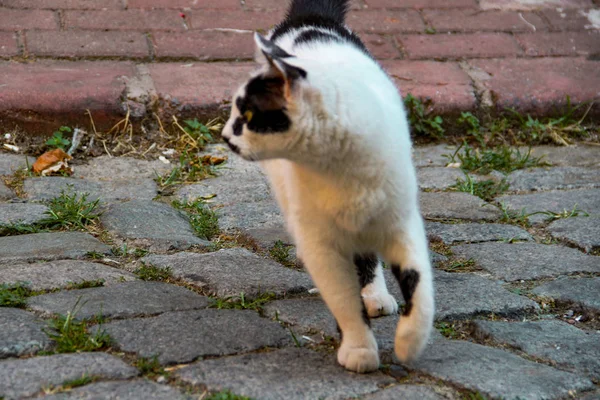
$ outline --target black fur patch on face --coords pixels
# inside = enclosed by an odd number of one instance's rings
[[[232,151],[237,154],[240,154],[240,148],[236,145],[230,142],[230,140],[224,136],[223,135],[223,139]]]
[[[246,87],[246,96],[236,99],[236,105],[241,115],[240,118],[242,124],[246,124],[249,130],[258,133],[275,133],[288,131],[292,123],[286,113],[286,101],[284,97],[283,88],[286,82],[281,78],[275,77],[275,78],[259,76],[250,80]],[[248,118],[245,115],[249,111],[252,117]],[[234,123],[234,134],[236,126]],[[238,127],[240,132],[243,130]]]
[[[232,128],[233,128],[233,134],[236,136],[241,136],[243,132],[243,128],[244,122],[243,118],[239,117],[235,119],[235,121]]]
[[[362,288],[372,282],[374,278],[378,260],[377,256],[373,253],[369,253],[365,254],[354,254],[354,263],[357,269],[360,284]]]
[[[392,271],[398,282],[402,292],[402,294],[406,304],[404,309],[401,315],[408,316],[412,309],[412,298],[415,291],[419,282],[420,276],[418,272],[414,270],[407,270],[401,271],[400,266],[395,264],[392,267]]]

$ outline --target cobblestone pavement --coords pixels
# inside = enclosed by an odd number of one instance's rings
[[[27,233],[0,237],[0,282],[6,286],[24,282],[32,292],[21,307],[0,307],[0,398],[97,399],[186,399],[224,390],[256,399],[588,399],[600,399],[600,163],[600,147],[535,147],[534,155],[546,154],[551,167],[518,171],[508,176],[509,192],[489,204],[471,194],[448,191],[458,177],[442,155],[454,151],[444,144],[414,149],[423,191],[421,200],[434,259],[437,309],[435,335],[420,361],[410,365],[396,365],[393,355],[393,336],[397,315],[372,320],[384,364],[378,372],[366,375],[349,374],[334,361],[338,337],[334,321],[317,294],[312,294],[312,279],[294,263],[293,252],[265,180],[257,167],[232,156],[215,177],[177,188],[166,196],[152,179],[153,171],[167,174],[170,165],[129,158],[96,158],[75,167],[75,177],[26,178],[18,194],[0,184],[0,226],[32,225],[45,216],[49,200],[65,188],[100,199],[101,222],[86,230]],[[73,324],[84,321],[90,335],[107,332],[113,343],[102,351],[59,354],[49,322],[74,310]],[[192,201],[202,197],[219,216],[221,234],[208,241],[195,235],[189,215],[171,206],[173,200]],[[0,175],[9,176],[24,165],[24,157],[0,152]],[[504,218],[507,206],[531,215],[529,226],[508,224]],[[385,275],[394,297],[402,298],[388,270]],[[570,218],[558,218],[562,211],[575,209],[586,211]],[[219,144],[209,148],[215,155],[231,155]],[[234,309],[227,297],[245,295]],[[153,358],[165,369],[142,367]],[[143,273],[142,265],[156,274]]]
[[[87,109],[91,110],[99,129],[109,128],[129,110],[132,117],[143,118],[155,111],[164,116],[177,115],[213,116],[230,102],[231,92],[253,67],[251,60],[254,53],[252,31],[269,29],[282,18],[287,2],[279,0],[0,0],[0,127],[12,128],[15,123],[43,133],[63,122],[88,123]],[[446,114],[469,110],[515,108],[521,112],[552,113],[556,106],[565,105],[568,94],[574,104],[599,99],[600,12],[598,0],[353,0],[347,23],[357,31],[401,88],[403,93],[432,99],[436,113]],[[600,107],[595,106],[590,115],[598,115]]]

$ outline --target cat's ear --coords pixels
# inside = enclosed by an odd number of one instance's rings
[[[274,76],[279,76],[286,80],[286,82],[291,83],[296,80],[306,78],[307,74],[304,69],[294,66],[284,60],[294,57],[271,41],[263,37],[262,35],[255,33],[254,38],[258,49],[268,63],[270,68],[269,73]]]

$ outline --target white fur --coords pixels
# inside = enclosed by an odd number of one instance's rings
[[[295,57],[284,59],[287,63],[304,69],[308,75],[292,86],[288,111],[293,126],[287,133],[256,134],[245,127],[241,136],[232,135],[232,124],[241,113],[233,106],[232,115],[223,132],[223,136],[240,149],[242,157],[252,160],[259,160],[270,181],[300,256],[343,332],[342,344],[338,352],[338,363],[353,371],[366,372],[377,369],[379,364],[377,344],[371,330],[362,320],[361,291],[352,259],[355,253],[376,252],[389,264],[400,264],[403,270],[412,269],[419,273],[420,280],[413,298],[413,308],[409,316],[401,318],[397,328],[395,348],[399,360],[408,361],[418,356],[427,342],[432,326],[434,311],[432,275],[423,223],[418,207],[416,174],[411,160],[411,145],[408,126],[402,101],[392,81],[374,61],[353,46],[334,42],[305,44],[293,47],[294,32],[277,40],[277,44]],[[397,312],[397,304],[387,291],[379,264],[374,282],[361,290],[370,316]],[[245,94],[243,86],[233,99]]]

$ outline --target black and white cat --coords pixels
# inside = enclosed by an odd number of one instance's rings
[[[398,281],[406,304],[395,334],[395,352],[400,361],[409,361],[417,357],[426,345],[432,326],[434,311],[432,275],[424,226],[418,207],[418,186],[412,161],[409,129],[402,101],[394,84],[369,53],[362,42],[344,23],[349,0],[292,0],[286,19],[264,37],[256,33],[257,59],[264,64],[237,92],[233,98],[231,115],[221,135],[232,150],[247,160],[259,161],[269,179],[300,257],[338,323],[342,337],[337,361],[347,369],[358,372],[369,372],[379,368],[378,348],[368,318],[397,313],[397,303],[387,290],[379,257],[387,262]]]

